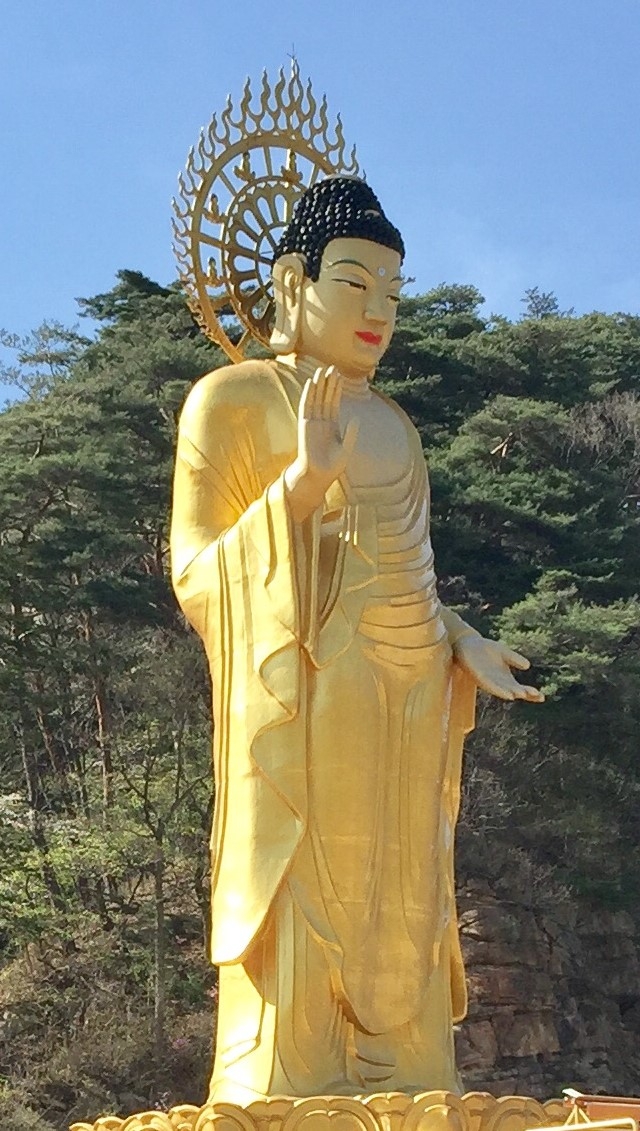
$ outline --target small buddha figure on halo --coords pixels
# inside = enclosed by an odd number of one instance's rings
[[[541,700],[540,692],[519,683],[512,672],[529,663],[502,643],[485,640],[438,600],[429,528],[429,484],[419,436],[403,411],[371,385],[372,376],[392,337],[401,284],[403,241],[368,185],[354,178],[334,177],[316,184],[302,196],[280,241],[273,268],[276,316],[272,342],[276,360],[233,364],[202,377],[187,398],[180,426],[175,482],[172,545],[174,586],[184,613],[205,643],[213,681],[216,806],[212,850],[212,961],[220,966],[218,1033],[210,1099],[243,1105],[276,1093],[294,1096],[460,1088],[453,1051],[453,1024],[466,1013],[465,985],[455,910],[452,839],[458,811],[462,741],[472,726],[476,687],[505,699]]]

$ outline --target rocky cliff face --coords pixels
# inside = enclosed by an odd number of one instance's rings
[[[585,913],[567,902],[543,913],[516,901],[498,900],[488,886],[472,885],[459,895],[459,910],[470,997],[469,1015],[458,1030],[458,1061],[466,1089],[486,1090],[496,1095],[525,1094],[547,1099],[569,1085],[588,1092],[640,1094],[640,949],[632,918],[624,912]]]

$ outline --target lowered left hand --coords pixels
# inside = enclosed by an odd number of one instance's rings
[[[454,647],[454,655],[457,661],[472,677],[481,689],[499,698],[506,700],[522,699],[531,702],[544,702],[544,694],[532,686],[521,684],[517,681],[511,669],[526,670],[530,667],[530,662],[523,656],[500,641],[488,640],[479,635],[471,634],[459,638]]]

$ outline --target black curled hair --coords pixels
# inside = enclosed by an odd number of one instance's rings
[[[318,280],[323,252],[330,241],[337,238],[358,238],[368,240],[398,252],[403,259],[406,250],[400,232],[387,218],[377,197],[368,185],[359,178],[344,176],[333,176],[319,182],[307,189],[296,203],[291,220],[283,232],[275,251],[273,263],[286,254],[297,253],[305,257],[305,275],[313,281]]]

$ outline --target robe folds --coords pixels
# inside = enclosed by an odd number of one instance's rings
[[[302,524],[292,522],[283,475],[297,453],[297,409],[303,382],[286,365],[254,361],[216,371],[197,382],[186,403],[179,429],[171,541],[174,586],[182,609],[206,647],[213,685],[215,809],[212,843],[212,961],[222,967],[243,967],[260,993],[259,953],[274,931],[289,942],[271,958],[282,1016],[296,1028],[281,1000],[288,974],[277,965],[302,966],[312,945],[326,956],[327,980],[349,1025],[365,1035],[411,1026],[423,1007],[436,972],[447,985],[447,1015],[428,1023],[448,1027],[466,1013],[466,995],[455,908],[452,838],[459,807],[462,744],[473,725],[475,685],[452,659],[451,645],[470,628],[431,597],[433,615],[418,659],[386,660],[388,611],[375,605],[384,554],[381,549],[385,496],[368,498],[343,479],[332,486],[321,508]],[[227,1023],[221,988],[217,1060],[230,1064],[265,1040],[264,1008],[258,1021],[234,1017]],[[388,402],[405,423],[408,449],[407,491],[428,532],[428,483],[418,434],[398,407]],[[304,1072],[285,1065],[280,1075],[295,1094],[305,1094]],[[247,1068],[246,1097],[267,1094],[275,1077],[256,1080]],[[281,1060],[311,1062],[294,1033]],[[423,1078],[415,1086],[451,1086]],[[398,1081],[391,1068],[378,1079]]]

